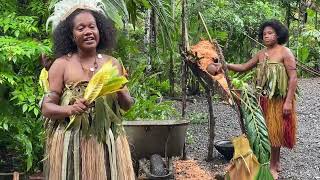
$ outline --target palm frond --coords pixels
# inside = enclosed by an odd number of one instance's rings
[[[254,153],[257,157],[260,163],[265,163],[269,162],[270,158],[271,146],[268,137],[268,133],[263,114],[257,99],[254,95],[254,94],[250,92],[249,87],[245,87],[247,88],[243,88],[242,95],[241,108],[241,112],[243,115],[244,120],[248,138],[250,143],[250,145]]]
[[[265,121],[259,102],[252,91],[246,83],[241,89],[242,91],[241,100],[240,98],[241,103],[240,107],[242,116],[244,121],[244,123],[251,148],[253,152],[257,158],[260,164],[260,167],[256,176],[254,180],[273,180],[273,177],[270,171],[269,162],[270,162],[271,146],[268,136],[268,131],[266,126]]]

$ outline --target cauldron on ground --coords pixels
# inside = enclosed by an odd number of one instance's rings
[[[234,152],[234,147],[231,141],[229,140],[219,140],[214,143],[214,146],[220,154],[222,154],[227,161],[228,159],[228,161],[232,159]]]

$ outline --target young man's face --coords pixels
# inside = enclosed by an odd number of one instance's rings
[[[73,28],[73,32],[74,40],[78,48],[86,50],[91,49],[95,49],[98,45],[100,39],[98,27],[97,27],[95,19],[91,13],[87,12],[83,12],[75,16],[73,22],[74,26]]]
[[[278,37],[275,31],[272,27],[268,26],[264,28],[263,33],[263,41],[266,46],[271,46],[277,43],[278,43],[277,40]]]

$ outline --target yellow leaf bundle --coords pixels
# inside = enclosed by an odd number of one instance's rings
[[[84,95],[84,99],[85,99],[90,103],[91,103],[99,97],[107,95],[121,90],[121,88],[129,81],[123,76],[119,76],[119,72],[117,68],[113,66],[112,61],[108,61],[108,62],[104,64],[101,68],[92,78],[89,82],[88,85],[85,90]],[[70,119],[70,123],[68,124],[67,129],[71,126],[76,119],[79,119],[75,117],[77,116],[72,116]]]
[[[126,82],[127,84],[128,80],[123,76],[119,76],[119,73],[117,68],[112,65],[112,61],[108,61],[110,62],[105,63],[99,71],[93,76],[85,90],[84,97],[87,100],[91,103],[98,97],[113,93],[121,90],[121,86],[122,88]]]
[[[41,71],[39,78],[39,83],[44,92],[48,92],[49,88],[48,76],[48,72],[44,67]]]

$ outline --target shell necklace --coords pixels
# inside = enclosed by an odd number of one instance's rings
[[[96,55],[94,63],[92,67],[89,67],[89,69],[83,67],[83,64],[80,62],[82,69],[84,73],[89,70],[89,71],[91,75],[92,76],[98,68],[97,59],[97,58],[100,59],[102,58],[102,55],[101,54],[97,54],[97,57]]]

